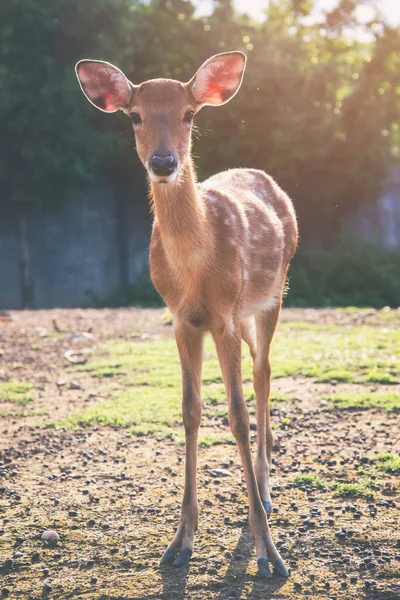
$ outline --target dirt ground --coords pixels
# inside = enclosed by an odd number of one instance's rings
[[[399,448],[399,415],[395,412],[384,412],[374,408],[353,411],[321,410],[320,390],[341,387],[337,382],[318,384],[309,379],[288,377],[273,383],[281,390],[291,393],[294,399],[283,408],[279,403],[272,406],[273,419],[282,423],[276,434],[272,480],[273,513],[270,519],[272,534],[292,575],[287,579],[262,580],[258,577],[254,549],[248,525],[245,489],[237,449],[231,442],[199,449],[199,485],[200,523],[193,556],[188,566],[177,569],[171,566],[159,568],[159,560],[177,526],[183,483],[183,447],[170,439],[134,436],[127,428],[95,425],[73,430],[48,424],[98,400],[102,393],[102,381],[81,373],[77,384],[73,365],[65,359],[65,353],[73,350],[72,358],[98,355],[104,342],[121,338],[144,343],[153,336],[172,336],[171,328],[163,324],[162,311],[133,309],[107,310],[77,310],[21,311],[0,319],[0,381],[30,381],[35,394],[32,411],[29,402],[24,410],[5,400],[0,405],[0,598],[67,598],[172,600],[307,599],[357,600],[366,599],[394,600],[399,598],[400,549],[398,476],[388,473],[380,474],[373,499],[340,497],[326,487],[298,486],[293,481],[295,474],[313,472],[323,480],[342,479],[358,481],[360,467],[371,465],[371,452],[392,452]],[[363,321],[365,315],[343,311],[285,310],[281,319],[344,325]],[[229,434],[226,420],[205,419],[204,428]],[[40,539],[43,531],[55,529],[61,538],[54,546]],[[227,470],[228,476],[212,476],[215,468]],[[251,443],[255,446],[254,425]]]

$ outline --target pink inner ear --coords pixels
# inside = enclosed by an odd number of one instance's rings
[[[108,110],[113,111],[119,108],[115,103],[115,99],[112,94],[108,93],[105,93],[101,96],[104,102],[105,106],[105,110]]]
[[[242,61],[235,56],[231,57],[223,57],[225,59],[213,60],[200,69],[197,75],[194,86],[195,95],[201,103],[220,104],[227,100],[236,90],[240,82],[243,66]]]

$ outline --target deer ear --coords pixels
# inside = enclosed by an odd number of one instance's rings
[[[124,75],[121,70],[108,62],[91,60],[80,60],[75,67],[77,77],[83,92],[90,102],[99,109],[105,112],[114,112],[128,108],[131,102],[133,93],[133,86]]]
[[[234,51],[215,55],[206,61],[199,69],[188,85],[189,88],[199,108],[204,105],[221,105],[226,103],[236,94],[240,87],[242,81],[247,59],[246,55],[238,51]]]

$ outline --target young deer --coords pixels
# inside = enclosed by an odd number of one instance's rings
[[[201,183],[197,183],[191,155],[191,133],[193,116],[205,105],[223,105],[237,93],[242,81],[247,57],[240,52],[229,52],[214,56],[205,62],[188,83],[167,79],[154,79],[138,85],[133,85],[117,67],[103,61],[81,60],[76,67],[77,76],[84,94],[93,105],[105,112],[123,111],[131,118],[136,137],[137,152],[149,175],[154,221],[150,249],[150,264],[152,280],[174,317],[176,339],[182,368],[183,390],[182,408],[186,443],[185,483],[180,521],[175,536],[162,557],[161,563],[173,561],[174,566],[184,565],[191,557],[198,520],[198,505],[196,485],[197,443],[201,414],[200,390],[204,333],[210,331],[215,341],[228,399],[229,423],[240,452],[249,497],[249,520],[256,547],[259,571],[264,577],[271,578],[270,561],[277,572],[286,577],[288,572],[272,540],[267,520],[271,505],[268,480],[273,442],[269,411],[270,378],[271,372],[269,358],[270,346],[279,316],[287,269],[297,244],[297,227],[295,213],[290,199],[270,177],[260,170],[234,169],[220,173]],[[243,396],[241,372],[241,338],[249,345],[254,364],[254,382],[257,410],[257,457],[253,469],[249,440],[249,416]]]

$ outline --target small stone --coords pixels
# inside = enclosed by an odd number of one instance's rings
[[[23,556],[23,553],[18,551],[14,551],[13,555],[15,559],[16,558],[19,558]]]
[[[110,525],[109,524],[105,522],[106,523],[103,523],[101,527],[102,527],[103,530],[107,530],[110,529]]]
[[[294,587],[295,589],[300,590],[302,588],[302,584],[299,582],[294,582]]]
[[[71,381],[69,385],[69,389],[74,390],[80,390],[81,388],[80,384],[79,383],[75,381]]]
[[[210,475],[214,477],[228,477],[232,476],[232,473],[229,471],[225,469],[213,469],[210,471]]]
[[[121,564],[123,568],[129,569],[132,565],[132,563],[131,559],[127,558],[123,560]]]
[[[95,577],[92,577],[90,581],[92,583],[90,584],[94,584],[97,583],[98,579],[98,578],[94,576]]]
[[[33,563],[38,562],[41,560],[41,556],[39,552],[38,553],[37,551],[32,554],[32,558],[31,559]]]
[[[49,544],[56,544],[59,540],[59,535],[57,531],[53,530],[47,530],[43,532],[41,536],[41,540],[46,542]]]

